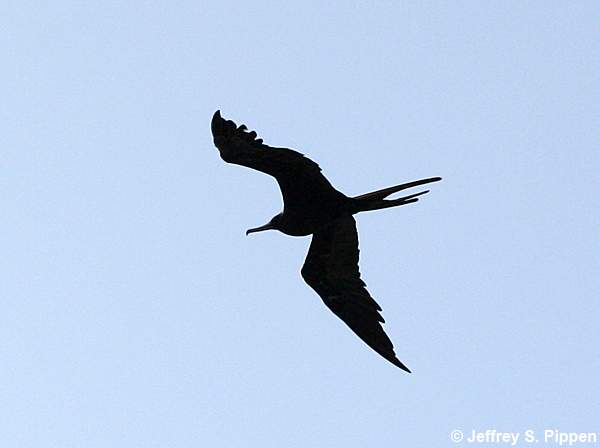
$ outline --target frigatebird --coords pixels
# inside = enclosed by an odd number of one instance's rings
[[[429,191],[422,191],[396,199],[385,199],[392,194],[413,187],[441,180],[440,176],[413,181],[353,197],[349,197],[335,189],[324,176],[316,163],[295,150],[268,146],[244,125],[237,126],[233,121],[223,119],[217,110],[212,119],[211,128],[215,145],[224,161],[254,169],[273,176],[279,184],[284,203],[283,211],[275,216],[265,225],[247,230],[246,234],[273,229],[292,236],[313,236],[301,274],[306,283],[315,290],[328,308],[344,322],[361,339],[381,356],[407,372],[411,372],[396,356],[392,343],[380,324],[385,322],[380,313],[382,309],[370,295],[361,279],[358,266],[359,254],[357,229],[354,214],[417,202],[419,197]]]

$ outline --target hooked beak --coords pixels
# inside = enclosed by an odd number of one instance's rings
[[[267,230],[274,229],[274,228],[273,224],[269,223],[259,227],[249,229],[246,231],[246,235],[250,235],[248,234]]]

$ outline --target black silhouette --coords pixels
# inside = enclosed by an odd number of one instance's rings
[[[284,202],[284,211],[275,216],[265,225],[248,230],[246,234],[271,229],[275,229],[292,236],[314,235],[301,273],[302,277],[319,295],[327,307],[341,319],[368,345],[387,360],[405,371],[411,372],[396,356],[391,342],[381,326],[384,320],[380,313],[382,309],[370,295],[360,277],[358,266],[359,254],[357,229],[353,215],[360,212],[374,210],[403,205],[418,201],[418,197],[429,191],[423,191],[397,199],[385,200],[391,194],[409,188],[441,180],[440,177],[427,178],[387,188],[355,197],[348,197],[335,189],[323,175],[317,164],[300,153],[290,149],[271,147],[264,144],[254,131],[249,133],[245,125],[238,126],[232,121],[223,119],[218,110],[212,118],[211,126],[215,145],[224,161],[254,169],[275,177],[280,187]]]

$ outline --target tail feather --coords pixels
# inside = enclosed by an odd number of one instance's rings
[[[440,181],[442,177],[431,177],[433,178],[428,178],[410,182],[379,190],[354,197],[354,199],[383,199],[392,194],[399,191],[421,185],[434,182]]]
[[[432,177],[394,186],[357,196],[353,198],[357,212],[376,210],[403,205],[419,201],[417,197],[429,192],[429,190],[423,191],[396,199],[386,200],[385,198],[392,194],[402,190],[425,184],[440,181],[441,177]]]

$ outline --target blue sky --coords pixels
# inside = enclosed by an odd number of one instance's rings
[[[346,2],[343,7],[317,2],[7,2],[0,7],[4,67],[1,74],[0,242],[4,256],[0,261],[0,444],[5,447],[274,447],[455,446],[448,437],[453,429],[522,432],[526,430],[600,431],[599,353],[600,273],[600,82],[600,5],[596,2]],[[298,275],[310,241],[271,232],[245,237],[245,229],[262,224],[281,209],[280,193],[270,177],[221,162],[213,145],[208,125],[215,110],[254,129],[271,145],[295,148],[317,161],[334,185],[350,196],[435,174],[445,178],[415,205],[358,216],[362,275],[382,308],[400,359],[415,372],[406,375],[370,351],[328,310]]]

